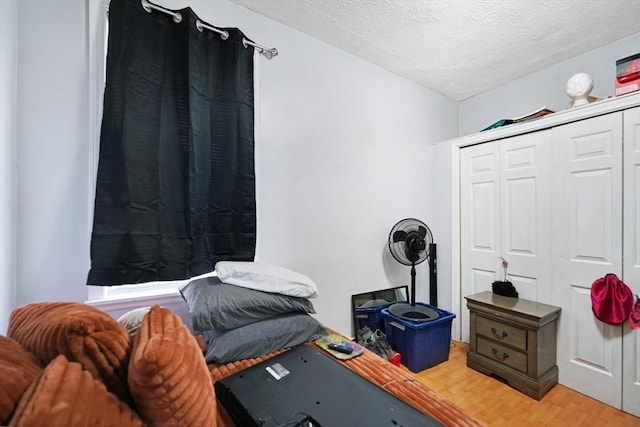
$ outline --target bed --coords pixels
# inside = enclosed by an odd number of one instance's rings
[[[311,315],[315,312],[310,299],[317,295],[316,285],[305,276],[275,266],[256,263],[228,264],[228,275],[216,264],[217,277],[192,280],[180,290],[189,310],[190,319],[185,319],[165,307],[155,305],[134,310],[117,319],[93,306],[74,302],[54,302],[32,303],[17,307],[11,313],[6,337],[0,338],[0,424],[35,426],[182,426],[233,426],[231,419],[216,397],[213,385],[218,380],[269,358],[296,345],[316,345],[311,341],[328,330]],[[363,354],[340,363],[350,370],[446,425],[457,426],[478,426],[480,422],[446,398],[419,382],[413,374],[364,348]]]
[[[0,339],[0,423],[15,426],[144,426],[234,426],[230,418],[216,397],[213,384],[218,380],[289,349],[285,348],[257,357],[246,358],[225,363],[206,363],[203,353],[203,346],[177,315],[166,307],[152,306],[143,317],[141,324],[133,338],[125,327],[106,313],[87,305],[69,302],[53,303],[32,303],[14,309],[10,318],[8,336]],[[339,363],[421,411],[449,426],[477,426],[482,424],[451,401],[419,382],[415,376],[403,368],[396,366],[365,348],[362,355]],[[299,344],[315,346],[313,342]]]
[[[337,334],[332,330],[328,330],[311,316],[315,312],[310,300],[318,294],[317,287],[310,278],[282,267],[263,263],[229,263],[221,262],[216,265],[217,276],[192,281],[180,290],[188,306],[194,328],[204,331],[207,365],[213,382],[270,358],[287,348],[297,345],[313,345],[311,338],[323,333]],[[348,360],[336,360],[352,371],[446,425],[474,426],[481,425],[476,419],[433,390],[420,383],[414,375],[402,368],[396,366],[369,350],[364,349],[363,354]],[[217,404],[218,426],[234,426],[222,405]]]

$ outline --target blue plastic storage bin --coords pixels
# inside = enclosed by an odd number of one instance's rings
[[[382,315],[382,310],[388,307],[391,303],[371,308],[355,308],[355,319],[356,327],[358,331],[367,326],[374,332],[379,328],[381,332],[385,332],[385,323],[384,318]]]
[[[381,310],[385,325],[385,332],[389,343],[394,350],[401,354],[401,361],[411,372],[418,372],[448,360],[451,335],[452,320],[456,317],[454,314],[430,305],[421,303],[415,303],[434,310],[439,314],[439,318],[431,321],[421,321],[417,322],[405,320],[390,313],[387,308]]]

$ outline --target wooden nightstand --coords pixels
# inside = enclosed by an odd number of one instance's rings
[[[558,369],[556,363],[556,324],[561,308],[519,298],[502,297],[487,291],[465,297],[470,313],[470,335],[469,350],[467,354],[467,366],[486,374],[494,374],[504,379],[513,387],[533,398],[540,400],[544,394],[558,382]]]

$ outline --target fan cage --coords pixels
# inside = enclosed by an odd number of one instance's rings
[[[420,256],[415,262],[416,265],[426,260],[429,255],[428,249],[430,244],[433,243],[433,236],[431,231],[425,223],[415,218],[405,218],[397,223],[393,226],[389,235],[388,243],[389,249],[394,259],[404,265],[410,266],[415,265],[408,257],[405,250],[405,241],[395,242],[394,241],[393,237],[396,232],[401,231],[408,233],[417,232],[420,227],[424,227],[426,231],[425,240],[426,244],[426,248],[420,252]]]

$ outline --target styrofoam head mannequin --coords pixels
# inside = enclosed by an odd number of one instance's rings
[[[569,78],[566,84],[566,93],[572,100],[569,107],[574,107],[584,105],[589,103],[589,95],[594,86],[593,80],[589,74],[585,73],[578,73]]]

